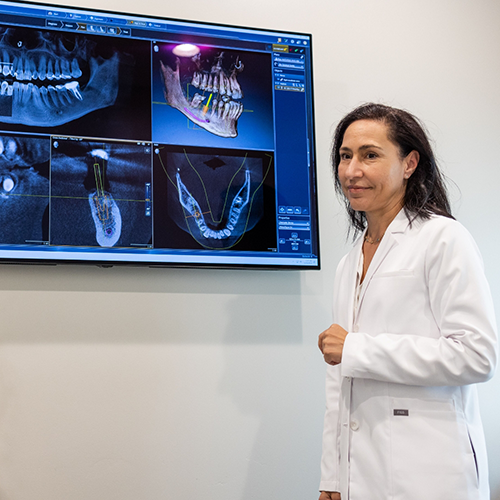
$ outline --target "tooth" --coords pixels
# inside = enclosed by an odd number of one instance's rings
[[[203,75],[200,87],[201,90],[205,90],[207,88],[208,78],[208,74],[203,74]]]
[[[12,75],[12,65],[4,65],[3,71],[3,75],[6,76]]]
[[[226,93],[226,80],[225,76],[223,72],[221,72],[219,76],[219,94],[221,95],[225,95]]]
[[[218,117],[221,118],[224,110],[224,105],[225,105],[224,101],[220,100],[218,106]]]
[[[214,93],[218,92],[219,88],[219,81],[218,74],[216,73],[213,78],[213,91]]]
[[[65,104],[71,104],[72,101],[67,88],[62,85],[58,85],[54,88],[56,88],[60,102],[64,105]]]
[[[29,59],[29,69],[32,79],[37,79],[38,77],[38,73],[36,67],[36,65],[33,59]],[[27,66],[28,68],[28,63]]]
[[[79,78],[82,74],[82,72],[79,66],[77,59],[73,59],[73,60],[71,63],[71,76],[74,78]]]
[[[21,88],[22,92],[21,97],[23,104],[27,104],[31,98],[32,93],[33,91],[33,87],[34,87],[33,83],[28,83],[30,84],[21,84]]]
[[[39,99],[40,95],[40,90],[37,85],[33,85],[32,90],[31,88],[33,98],[36,100]]]
[[[14,92],[14,85],[9,85],[8,87],[7,94],[8,96],[12,96]]]
[[[16,79],[20,79],[21,75],[21,71],[19,67],[20,65],[20,59],[16,57],[15,57],[13,61],[13,77],[14,75]]]
[[[45,86],[40,88],[40,96],[42,100],[46,107],[50,107],[52,106],[50,101],[49,98],[47,87],[46,88]]]
[[[6,95],[8,90],[8,88],[9,86],[7,81],[3,81],[0,87],[0,95]]]
[[[224,105],[224,109],[222,117],[223,119],[227,118],[228,115],[230,111],[231,107],[229,102],[226,102]]]
[[[212,115],[213,117],[215,113],[218,108],[218,101],[215,97],[212,101],[211,117]]]
[[[241,103],[238,103],[234,102],[234,113],[233,115],[234,119],[237,119],[241,113],[240,108],[242,106]]]
[[[237,99],[241,99],[243,96],[241,89],[241,88],[238,82],[235,74],[233,74],[230,79],[232,94],[233,98]]]
[[[227,104],[229,104],[229,108],[227,116],[231,119],[234,118],[235,112],[235,110],[237,106],[235,102],[233,101],[231,101]]]
[[[20,57],[19,67],[20,71],[20,75],[22,80],[29,80],[29,70],[27,67],[27,60],[26,60],[22,57]]]
[[[201,94],[197,93],[196,92],[190,104],[193,108],[199,107],[198,106],[206,99],[206,96],[202,96]]]
[[[59,94],[55,87],[51,85],[49,85],[48,88],[49,96],[56,107],[58,107],[62,104],[59,97]]]
[[[239,103],[239,107],[237,113],[235,117],[236,120],[240,117],[243,111],[243,104],[241,103]]]
[[[47,66],[47,71],[46,78],[49,80],[53,80],[54,78],[53,64],[51,59],[48,59]]]
[[[61,70],[60,63],[59,59],[56,59],[54,63],[54,79],[58,80],[61,79]]]
[[[64,59],[62,60],[61,61],[61,77],[66,80],[71,79],[71,73],[70,64],[68,60]]]
[[[211,73],[208,78],[207,87],[206,89],[208,92],[212,92],[213,86],[213,77]]]
[[[19,80],[25,80],[25,73],[24,69],[23,58],[21,57],[19,57],[17,61],[17,65],[16,76]]]
[[[47,61],[45,55],[41,55],[38,66],[38,78],[42,81],[44,81],[46,77],[47,72],[47,68],[46,65]]]
[[[200,73],[195,71],[192,79],[191,85],[195,87],[195,88],[199,88],[200,84]]]
[[[9,53],[5,50],[3,50],[2,53],[3,69],[2,74],[3,72],[4,76],[13,75],[13,66],[10,59]]]
[[[30,60],[26,58],[24,61],[24,76],[26,80],[31,81],[33,78],[30,66]]]
[[[76,98],[81,101],[83,100],[83,97],[80,92],[79,83],[74,81],[75,82],[70,82],[65,84],[65,86],[68,90],[72,91]]]

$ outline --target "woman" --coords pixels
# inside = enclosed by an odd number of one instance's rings
[[[422,126],[407,112],[382,105],[366,104],[352,111],[340,123],[335,131],[332,158],[336,188],[345,198],[352,229],[362,233],[351,252],[342,259],[337,270],[334,291],[334,324],[319,335],[319,347],[327,364],[327,407],[325,417],[320,500],[489,500],[487,459],[483,432],[479,414],[475,384],[491,378],[496,362],[496,329],[492,300],[477,247],[469,234],[451,215],[445,189],[430,145]]]

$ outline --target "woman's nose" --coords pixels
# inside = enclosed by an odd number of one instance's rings
[[[353,157],[349,162],[346,168],[345,173],[346,177],[350,178],[354,178],[362,176],[362,166],[361,162],[359,162],[357,158]]]

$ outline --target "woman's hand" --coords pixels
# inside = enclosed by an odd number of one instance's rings
[[[341,362],[343,349],[345,338],[348,333],[347,331],[337,324],[333,324],[326,330],[319,335],[318,346],[324,356],[325,362],[332,365],[338,364]]]
[[[341,498],[340,493],[336,492],[329,492],[321,491],[320,494],[319,500],[341,500]]]

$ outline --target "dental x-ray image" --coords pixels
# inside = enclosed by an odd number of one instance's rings
[[[151,244],[152,229],[151,214],[151,145],[143,143],[104,142],[80,140],[66,137],[53,137],[52,142],[50,231],[50,244],[56,245],[149,248]]]
[[[0,135],[0,244],[45,244],[48,239],[49,170],[50,146],[50,139],[30,136]]]
[[[128,40],[118,39],[111,44],[96,36],[0,26],[0,123],[9,124],[10,130],[27,131],[39,126],[41,131],[50,128],[50,133],[74,135],[89,135],[90,126],[94,136],[150,140],[150,91],[149,78],[150,64],[147,57],[149,46],[148,42],[131,44]]]
[[[184,44],[158,44],[153,45],[153,141],[183,145],[230,147],[260,149],[272,149],[274,145],[272,99],[271,59],[270,54]]]
[[[276,222],[275,211],[274,166],[272,153],[225,150],[216,152],[199,148],[183,148],[155,144],[153,153],[154,191],[154,248],[225,250],[271,251],[276,249]]]

